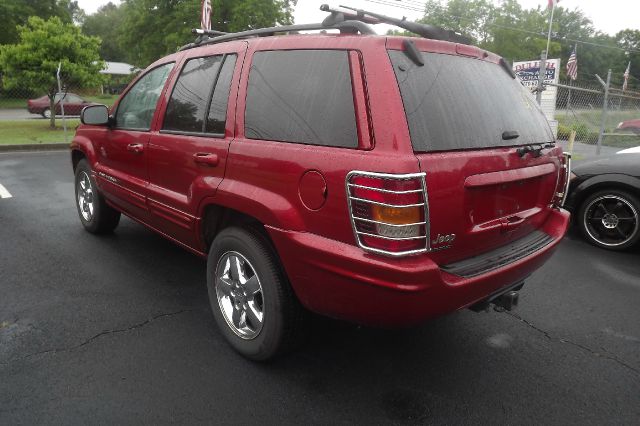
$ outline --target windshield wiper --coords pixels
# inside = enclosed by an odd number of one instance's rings
[[[509,140],[516,139],[520,136],[518,132],[516,131],[504,131],[502,134],[502,139],[505,140]]]

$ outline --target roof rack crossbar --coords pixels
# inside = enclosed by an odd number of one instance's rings
[[[188,44],[179,49],[180,51],[211,44],[215,44],[228,41],[261,36],[270,36],[278,33],[302,31],[320,30],[337,29],[344,33],[376,34],[374,30],[365,23],[361,21],[351,20],[343,20],[345,21],[336,22],[329,24],[320,23],[280,26],[250,30],[234,33],[227,33],[211,37],[203,30],[196,32],[200,35],[196,42]]]
[[[343,5],[338,7],[355,12],[351,13],[337,9],[330,8],[327,4],[320,5],[320,10],[327,12],[331,12],[332,16],[339,16],[341,13],[345,19],[353,20],[357,20],[368,23],[384,23],[393,25],[411,32],[426,38],[447,41],[464,44],[470,44],[472,40],[453,31],[430,25],[407,21],[406,18],[399,19],[376,13]]]

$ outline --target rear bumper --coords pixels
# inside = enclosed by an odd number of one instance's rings
[[[541,230],[553,238],[551,242],[529,255],[486,273],[467,278],[447,273],[429,258],[429,254],[398,259],[393,259],[367,253],[355,246],[308,233],[287,231],[271,227],[267,229],[276,247],[295,292],[302,304],[314,312],[355,322],[383,326],[399,326],[413,324],[463,308],[485,299],[499,289],[521,281],[544,264],[554,251],[564,235],[568,225],[569,213],[564,210],[558,211],[553,210]]]

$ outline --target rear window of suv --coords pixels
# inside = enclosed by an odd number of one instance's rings
[[[443,54],[422,52],[424,66],[417,65],[401,51],[390,50],[389,54],[402,96],[414,151],[421,152],[466,149],[474,149],[548,142],[552,142],[554,138],[545,117],[531,96],[522,85],[497,64],[473,58]],[[503,140],[503,132],[517,132],[519,138]]]

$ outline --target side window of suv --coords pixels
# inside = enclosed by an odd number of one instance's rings
[[[184,66],[176,83],[167,106],[163,127],[164,131],[183,133],[205,133],[223,136],[225,127],[228,97],[236,59],[236,54],[231,54],[189,59]]]
[[[258,52],[254,54],[249,78],[245,117],[245,136],[249,138],[318,145],[356,148],[358,144],[350,69],[347,50],[291,50],[289,51],[270,51]]]
[[[170,71],[173,67],[175,63],[169,63],[158,67],[149,72],[139,80],[136,83],[119,103],[116,114],[116,128],[122,128],[148,131],[150,129],[153,116],[158,100]]]

